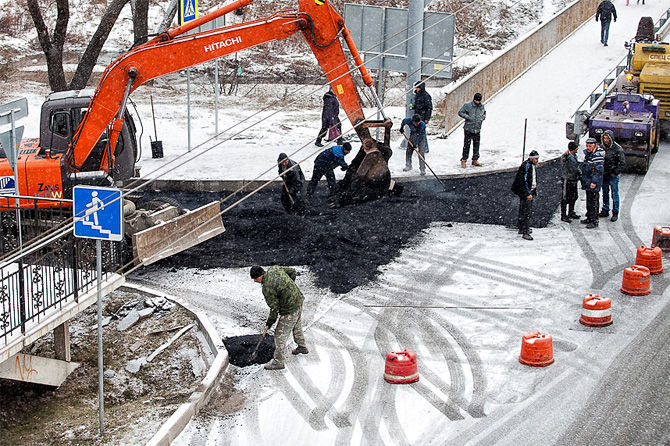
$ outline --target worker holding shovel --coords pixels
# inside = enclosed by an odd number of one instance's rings
[[[406,118],[402,121],[399,132],[403,134],[406,125],[410,128],[409,144],[407,145],[406,152],[406,165],[403,171],[408,171],[412,170],[412,155],[416,149],[419,159],[420,175],[425,175],[425,164],[424,160],[425,152],[426,126],[419,114],[414,114],[412,118]]]
[[[275,349],[273,361],[265,365],[265,369],[272,370],[285,369],[285,350],[289,335],[293,332],[293,339],[298,345],[291,353],[295,355],[309,353],[306,344],[301,324],[302,305],[305,297],[295,283],[296,273],[295,268],[276,266],[271,266],[266,272],[261,266],[253,266],[250,271],[250,275],[254,282],[262,284],[262,291],[267,304],[271,310],[266,323],[266,331],[273,326],[279,315],[279,320],[274,334]]]
[[[281,195],[281,203],[288,214],[304,215],[305,209],[302,192],[305,179],[304,175],[299,165],[292,160],[284,153],[280,153],[278,159],[278,172],[281,177],[283,184]]]

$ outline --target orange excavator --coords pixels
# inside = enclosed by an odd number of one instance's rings
[[[328,0],[299,0],[299,10],[282,10],[265,18],[192,34],[185,34],[205,23],[250,4],[253,0],[238,0],[182,26],[170,29],[120,56],[106,68],[94,92],[90,94],[86,90],[52,93],[42,107],[40,139],[27,139],[22,144],[17,162],[18,196],[71,199],[72,189],[76,184],[103,185],[123,184],[137,175],[135,164],[137,155],[135,127],[127,107],[129,96],[136,88],[152,79],[268,42],[284,39],[301,31],[363,144],[342,184],[339,203],[346,204],[374,199],[389,191],[392,183],[387,163],[390,156],[390,120],[366,120],[341,41],[345,42],[366,85],[380,110],[381,104],[372,85],[372,79],[365,67],[341,16],[334,10]],[[141,219],[143,223],[126,224],[126,234],[132,237],[135,256],[145,263],[173,254],[216,235],[224,230],[221,221],[194,230],[196,223],[214,220],[198,213],[217,214],[219,202],[213,202],[207,211],[199,210],[177,217],[164,214],[152,220],[146,216]],[[0,161],[0,179],[13,176],[12,168],[6,158]],[[370,127],[385,127],[384,141],[375,141],[370,134]],[[40,201],[38,207],[61,207],[69,204],[56,201]],[[0,198],[0,206],[9,206],[14,200]],[[185,240],[175,240],[183,230],[190,234]],[[34,207],[33,201],[22,200],[19,205]],[[171,249],[164,250],[166,237],[175,239],[169,242]],[[136,215],[138,210],[132,208],[127,214]],[[166,227],[156,222],[167,222],[174,225]]]

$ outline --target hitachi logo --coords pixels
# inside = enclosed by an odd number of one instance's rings
[[[230,38],[204,46],[205,53],[217,50],[223,47],[227,47],[242,42],[241,35],[236,37]]]

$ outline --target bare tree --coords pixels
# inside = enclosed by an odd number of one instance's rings
[[[131,5],[133,18],[134,40],[135,45],[147,42],[148,28],[148,18],[149,0],[131,0]]]
[[[72,79],[68,84],[65,78],[63,67],[63,49],[70,15],[68,0],[56,0],[57,17],[53,32],[51,37],[43,18],[42,10],[37,0],[26,0],[34,24],[37,31],[39,42],[46,56],[49,82],[52,91],[60,91],[68,89],[80,89],[85,87],[89,79],[101,50],[111,31],[121,11],[129,0],[113,0],[108,6],[103,15],[97,29],[82,56]]]

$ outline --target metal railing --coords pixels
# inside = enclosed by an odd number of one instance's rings
[[[75,238],[70,232],[30,254],[16,255],[20,251],[19,228],[17,221],[21,222],[21,239],[24,244],[38,238],[72,217],[71,208],[38,208],[39,198],[30,198],[33,202],[32,208],[22,208],[19,212],[10,200],[2,200],[0,211],[0,343],[7,343],[10,337],[20,332],[25,334],[27,325],[32,322],[39,322],[47,313],[51,314],[71,302],[78,302],[79,295],[95,289],[97,280],[95,240]],[[103,242],[103,280],[121,265],[123,242]],[[24,207],[27,199],[22,197],[21,202]],[[1,262],[12,254],[12,260]]]

